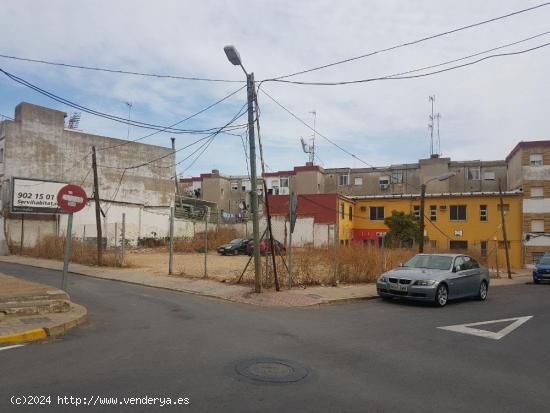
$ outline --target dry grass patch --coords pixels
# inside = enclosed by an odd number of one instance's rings
[[[33,248],[23,248],[23,255],[40,258],[63,260],[64,258],[65,238],[51,235],[49,236],[44,236]],[[97,247],[78,240],[72,239],[72,246],[71,262],[87,265],[97,265]],[[109,249],[103,252],[102,261],[102,266],[117,267],[133,267],[131,260],[125,257],[124,265],[122,265],[119,252],[115,250]]]

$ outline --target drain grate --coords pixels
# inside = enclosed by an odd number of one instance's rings
[[[305,378],[309,373],[307,369],[299,364],[292,361],[272,358],[256,358],[243,361],[239,363],[235,366],[237,373],[246,378],[256,382],[275,383],[292,383],[297,382]]]

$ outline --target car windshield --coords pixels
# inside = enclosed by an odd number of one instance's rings
[[[408,260],[404,265],[404,267],[419,268],[434,269],[445,270],[449,270],[451,266],[452,261],[452,257],[447,256],[433,255],[417,255]]]
[[[230,244],[239,244],[241,243],[241,239],[235,239],[231,241]]]
[[[546,265],[550,265],[550,255],[544,255],[538,262],[538,264]]]

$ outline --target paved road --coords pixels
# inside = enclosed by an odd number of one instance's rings
[[[334,412],[355,411],[378,412],[548,412],[550,404],[550,285],[524,285],[492,289],[487,303],[464,301],[439,309],[423,305],[386,302],[379,300],[311,309],[284,309],[262,308],[223,302],[174,292],[72,275],[69,285],[71,299],[89,308],[89,322],[56,341],[0,351],[0,412],[119,411],[146,412],[177,409],[147,406],[75,407],[57,405],[57,395],[81,397],[188,397],[191,403],[176,410],[210,412]],[[299,363],[296,371],[309,373],[304,379],[289,384],[260,383],[237,374],[235,366],[242,367],[251,358],[275,358]],[[441,330],[435,327],[529,315],[533,318],[499,341]],[[60,273],[11,264],[0,264],[0,271],[30,280],[57,285]],[[10,395],[53,395],[51,407],[18,408],[10,404]]]

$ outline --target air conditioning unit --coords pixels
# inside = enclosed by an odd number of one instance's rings
[[[380,185],[380,189],[383,190],[387,190],[389,188],[389,184],[385,183],[381,184]]]
[[[440,211],[446,211],[447,209],[447,205],[440,205],[439,208]]]

